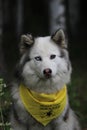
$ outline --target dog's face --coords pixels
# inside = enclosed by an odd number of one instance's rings
[[[63,31],[62,30],[58,30],[54,35],[46,37],[39,37],[34,39],[31,35],[22,35],[21,40],[20,51],[22,54],[22,56],[20,62],[20,66],[22,66],[22,70],[21,75],[22,75],[24,84],[31,89],[38,92],[51,93],[58,91],[65,84],[69,82],[70,78],[71,71],[71,67],[67,50],[67,44],[65,40],[65,36]]]

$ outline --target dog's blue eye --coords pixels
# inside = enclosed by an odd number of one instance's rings
[[[50,55],[50,59],[53,59],[57,56],[53,54],[54,55]]]
[[[34,60],[41,61],[42,61],[42,58],[39,56],[38,56],[34,58],[36,59]]]

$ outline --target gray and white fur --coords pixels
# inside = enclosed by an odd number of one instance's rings
[[[71,70],[72,72],[71,64],[69,59],[69,55],[67,49],[67,42],[65,36],[65,35],[62,29],[58,29],[52,36],[42,37],[33,38],[33,36],[29,34],[21,36],[20,49],[21,56],[17,68],[15,76],[16,77],[12,87],[13,108],[12,110],[11,119],[11,125],[13,130],[80,130],[79,124],[76,116],[70,107],[68,99],[68,93],[67,96],[67,102],[64,110],[61,115],[57,118],[52,120],[47,126],[44,126],[35,120],[26,110],[21,101],[19,93],[19,88],[20,84],[24,84],[29,89],[39,93],[44,93],[48,94],[56,92],[62,89],[62,87],[70,82]]]

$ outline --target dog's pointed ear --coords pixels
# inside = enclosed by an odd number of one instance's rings
[[[20,54],[24,54],[24,52],[25,52],[33,45],[34,41],[34,39],[32,35],[30,34],[26,34],[28,35],[22,35],[21,38],[19,49],[20,50]]]
[[[52,40],[56,43],[62,48],[67,48],[67,42],[66,44],[65,34],[63,30],[62,29],[58,29],[51,37]]]

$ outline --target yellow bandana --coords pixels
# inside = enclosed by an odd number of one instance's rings
[[[27,110],[32,116],[33,117],[39,122],[45,126],[53,119],[57,118],[63,111],[65,107],[66,103],[67,96],[66,92],[67,94],[66,86],[64,86],[62,90],[61,90],[56,93],[50,94],[46,94],[42,93],[40,94],[33,91],[31,91],[26,87],[22,85],[20,85],[20,96],[22,101],[24,105]]]

